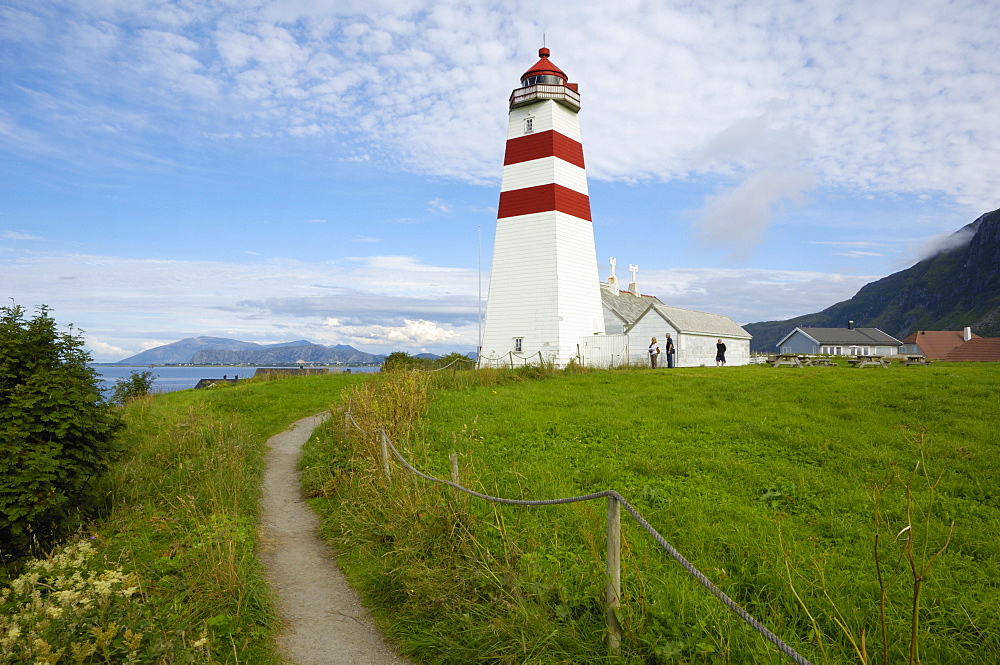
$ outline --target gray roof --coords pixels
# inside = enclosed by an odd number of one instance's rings
[[[638,297],[627,291],[620,291],[616,293],[602,285],[601,291],[602,305],[611,311],[626,325],[631,325],[640,318],[649,308],[654,303],[662,304],[659,299],[653,296],[642,295]]]
[[[820,344],[855,345],[870,345],[895,346],[902,345],[901,341],[876,328],[824,328],[798,327],[778,342],[778,346],[798,330]]]
[[[676,329],[681,333],[698,334],[705,334],[722,337],[751,339],[753,337],[749,333],[727,316],[697,311],[659,304],[654,304],[653,308]]]
[[[673,326],[678,332],[692,334],[702,334],[722,337],[751,339],[751,335],[727,316],[696,311],[666,305],[654,296],[643,295],[638,297],[627,291],[620,291],[616,294],[608,288],[601,288],[602,304],[614,313],[627,326],[631,326],[650,312],[654,311]]]

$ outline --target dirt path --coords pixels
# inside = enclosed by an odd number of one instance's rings
[[[357,596],[347,583],[327,545],[317,537],[318,519],[301,496],[296,466],[301,448],[313,431],[323,420],[323,416],[315,416],[295,422],[291,428],[269,439],[270,450],[266,454],[261,526],[262,558],[266,568],[268,580],[278,597],[278,608],[285,624],[278,641],[279,653],[290,662],[299,665],[377,664],[407,664],[384,640]]]

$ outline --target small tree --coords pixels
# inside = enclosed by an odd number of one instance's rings
[[[388,355],[383,362],[381,369],[382,372],[389,373],[409,370],[419,364],[420,359],[414,357],[409,353],[401,351],[395,351]]]
[[[435,361],[436,367],[450,367],[456,370],[470,370],[475,369],[476,363],[467,356],[458,352],[453,352]]]
[[[46,547],[62,536],[71,525],[74,514],[85,505],[94,480],[107,469],[116,452],[115,436],[123,424],[102,399],[97,373],[86,365],[90,359],[81,339],[58,331],[46,307],[41,307],[34,318],[26,321],[23,308],[16,306],[0,308],[0,476],[0,547],[4,556],[20,556],[35,547]]]
[[[129,376],[118,379],[114,385],[110,399],[111,403],[119,405],[123,405],[132,400],[137,398],[146,396],[152,393],[155,379],[154,374],[149,371],[132,371]]]

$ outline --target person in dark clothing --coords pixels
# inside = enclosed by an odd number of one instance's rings
[[[674,356],[675,350],[674,343],[669,333],[666,333],[665,340],[665,349],[664,351],[666,355],[667,365],[668,368],[674,368]]]
[[[721,367],[725,366],[726,360],[725,358],[726,346],[721,339],[718,339],[717,346],[717,353],[716,358],[717,366]]]

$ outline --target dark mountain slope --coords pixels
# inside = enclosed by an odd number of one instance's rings
[[[983,337],[1000,336],[1000,210],[985,214],[953,235],[956,246],[919,262],[910,268],[864,286],[853,298],[836,304],[820,312],[786,320],[753,323],[742,326],[754,336],[751,350],[764,352],[773,351],[777,342],[797,326],[826,327],[846,326],[850,319],[859,327],[876,327],[899,339],[917,330],[958,330],[967,326]]]

